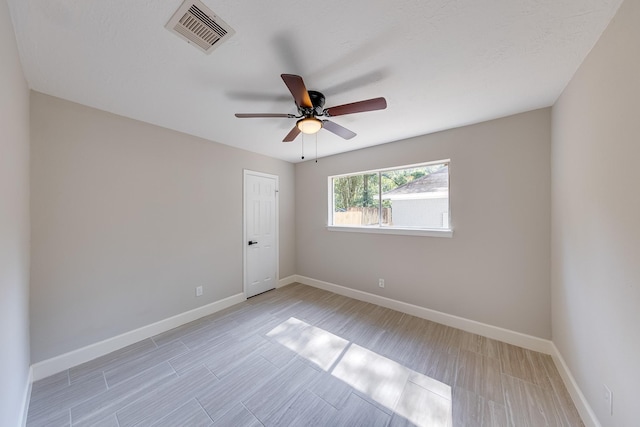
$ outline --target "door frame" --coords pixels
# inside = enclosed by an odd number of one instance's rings
[[[242,245],[243,249],[243,292],[246,300],[247,298],[247,252],[248,248],[247,239],[247,228],[246,224],[247,216],[247,204],[246,200],[247,196],[246,185],[246,177],[249,175],[274,179],[276,191],[275,198],[275,242],[276,252],[275,256],[276,270],[276,276],[274,279],[275,286],[277,289],[279,282],[279,199],[279,176],[247,169],[243,169],[243,216],[242,221],[243,231],[242,235],[243,239]]]

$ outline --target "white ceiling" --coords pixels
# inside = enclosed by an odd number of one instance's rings
[[[103,110],[288,161],[300,161],[300,138],[289,144],[281,142],[296,121],[292,119],[235,119],[234,112],[296,113],[295,105],[279,74],[286,73],[303,75],[307,88],[325,93],[327,107],[384,95],[389,106],[386,110],[342,116],[331,119],[359,134],[348,142],[323,129],[318,135],[318,153],[320,157],[500,117],[552,105],[614,15],[622,0],[400,0],[396,1],[204,0],[205,4],[232,27],[237,33],[208,56],[163,28],[183,0],[8,0],[26,77],[31,89]],[[307,153],[313,153],[314,136],[304,136]]]

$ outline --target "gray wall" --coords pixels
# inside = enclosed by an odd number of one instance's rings
[[[543,338],[550,338],[550,108],[334,156],[296,165],[296,222],[297,274],[376,294],[451,314]],[[332,175],[451,158],[450,179],[453,238],[382,235],[327,231],[327,176]],[[378,278],[385,278],[385,289],[378,288]]]
[[[29,270],[29,90],[23,75],[7,3],[0,0],[0,344],[0,426],[17,426],[22,416],[21,409],[26,390],[29,370],[29,321],[28,316]]]
[[[242,292],[242,194],[243,168],[280,175],[280,277],[295,274],[294,229],[294,166],[288,163],[118,116],[32,91],[31,102],[32,146],[32,235],[31,308],[32,362],[37,362]],[[194,287],[204,285],[204,296],[195,299]]]
[[[553,108],[552,165],[552,222],[553,234],[552,253],[553,339],[594,411],[604,426],[630,426],[639,424],[638,387],[640,380],[640,165],[640,1],[627,0]],[[603,384],[607,384],[614,394],[614,417],[609,415],[603,396]]]

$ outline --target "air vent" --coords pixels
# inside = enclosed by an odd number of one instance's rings
[[[211,52],[235,33],[233,29],[219,17],[216,15],[201,2],[192,0],[185,0],[181,6],[172,17],[165,27],[207,54]]]

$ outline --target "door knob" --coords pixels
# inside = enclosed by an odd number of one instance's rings
[[[250,241],[249,240],[248,245],[253,245],[259,243],[256,241]]]

